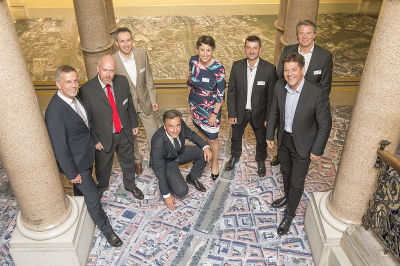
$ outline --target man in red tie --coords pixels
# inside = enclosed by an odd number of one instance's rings
[[[138,131],[138,122],[134,105],[132,99],[127,78],[124,76],[115,74],[115,61],[113,57],[109,55],[105,55],[100,60],[97,67],[98,75],[89,81],[80,88],[80,95],[89,105],[92,115],[89,122],[95,142],[96,153],[95,156],[95,170],[98,183],[99,196],[101,196],[108,187],[113,162],[114,152],[116,152],[123,172],[123,182],[125,189],[131,192],[135,198],[140,199],[144,198],[142,191],[136,186],[135,181],[133,137]]]

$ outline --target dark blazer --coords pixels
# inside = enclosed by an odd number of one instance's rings
[[[315,44],[314,45],[314,49],[311,58],[309,66],[305,74],[305,78],[310,81],[314,82],[320,86],[325,92],[329,94],[331,90],[332,76],[332,69],[333,65],[332,58],[332,54],[328,51]],[[277,69],[278,78],[283,78],[283,66],[282,62],[285,56],[289,53],[293,52],[297,52],[299,44],[291,45],[285,47],[282,53]]]
[[[178,156],[178,154],[169,138],[167,136],[164,126],[162,126],[155,132],[152,138],[151,142],[151,146],[150,159],[149,163],[159,181],[160,191],[163,196],[169,193],[169,187],[167,182],[166,173],[166,165],[168,162],[176,160]],[[178,153],[182,153],[185,148],[185,140],[187,139],[191,141],[201,148],[208,145],[204,140],[189,128],[183,120],[181,120],[181,131],[179,135],[179,139],[181,144],[181,148]]]
[[[95,143],[101,142],[104,148],[105,152],[109,152],[111,150],[113,134],[113,116],[112,108],[106,95],[99,81],[98,75],[84,84],[80,89],[79,93],[88,104],[92,116],[89,121]],[[138,122],[135,108],[132,99],[127,78],[125,76],[115,75],[113,81],[113,85],[117,110],[121,122],[125,133],[130,142],[133,143],[133,135],[132,128],[138,127]]]
[[[67,179],[72,180],[81,172],[90,168],[94,162],[95,156],[95,145],[90,130],[82,119],[70,105],[69,105],[56,94],[52,98],[47,108],[45,115],[45,121],[55,155],[60,171],[66,175]],[[79,99],[82,104],[85,108],[88,119],[90,119],[90,113],[84,102]]]
[[[311,153],[318,156],[322,155],[324,151],[326,143],[329,137],[332,124],[330,109],[329,96],[325,93],[316,85],[306,79],[303,87],[300,96],[295,112],[292,128],[293,138],[297,153],[303,157],[309,157]],[[274,140],[275,127],[279,123],[278,134],[278,148],[282,143],[282,137],[284,132],[285,120],[285,104],[287,91],[285,87],[286,83],[285,79],[281,79],[276,83],[267,129],[267,140]]]
[[[260,58],[259,61],[255,78],[253,85],[251,100],[252,116],[253,123],[256,128],[264,127],[264,121],[267,121],[268,115],[272,100],[274,88],[277,78],[275,66]],[[228,87],[227,100],[228,118],[237,118],[237,124],[239,125],[242,123],[245,112],[245,108],[247,100],[247,58],[234,62],[232,66]]]

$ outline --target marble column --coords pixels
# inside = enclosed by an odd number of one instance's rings
[[[64,223],[71,214],[71,206],[65,195],[57,166],[41,111],[38,104],[34,88],[25,61],[8,7],[5,0],[0,0],[0,31],[2,35],[2,42],[0,42],[0,56],[1,60],[0,69],[1,82],[0,87],[0,157],[3,163],[13,191],[16,197],[20,211],[19,220],[25,228],[32,231],[39,232],[53,229]]]
[[[99,60],[104,54],[112,54],[112,48],[114,43],[113,39],[110,38],[105,7],[103,0],[93,0],[89,1],[83,0],[73,0],[80,39],[80,48],[82,49],[84,58],[87,76],[90,79],[97,75],[96,67]]]
[[[400,123],[400,114],[398,105],[400,101],[400,61],[397,57],[400,53],[400,1],[394,0],[385,0],[383,4],[376,26],[361,79],[359,90],[353,110],[334,185],[333,191],[312,193],[305,217],[305,226],[315,265],[393,265],[385,263],[371,263],[372,260],[387,260],[389,256],[384,256],[379,242],[370,240],[377,238],[370,231],[366,231],[360,226],[363,216],[367,209],[368,203],[376,189],[378,171],[374,166],[380,141],[384,139],[393,143],[384,149],[393,154],[399,141]]]
[[[274,63],[277,67],[283,48],[283,46],[281,42],[281,38],[282,38],[284,34],[285,20],[286,20],[287,4],[288,0],[280,0],[279,12],[278,17],[274,24],[275,28],[277,29],[276,36],[275,48]]]
[[[381,11],[377,22],[360,83],[360,87],[353,110],[347,135],[336,177],[334,188],[327,203],[328,210],[335,218],[347,224],[359,225],[367,208],[368,202],[376,188],[377,182],[377,170],[373,166],[377,155],[376,151],[379,146],[379,142],[384,139],[389,140],[392,144],[385,149],[393,154],[399,141],[400,123],[400,114],[399,110],[400,96],[400,61],[398,55],[400,55],[400,1],[388,0],[383,2]]]
[[[111,38],[114,38],[114,34],[118,26],[116,22],[114,8],[113,4],[113,0],[104,0],[105,7],[106,11],[107,20],[109,33]]]
[[[318,11],[319,1],[317,0],[288,0],[288,4],[286,16],[284,34],[281,39],[281,43],[285,46],[291,45],[297,43],[296,27],[299,22],[306,19],[310,20],[316,23]]]

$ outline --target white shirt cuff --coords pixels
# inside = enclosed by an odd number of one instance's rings
[[[163,197],[164,199],[170,197],[172,195],[169,193],[165,195],[163,195]]]
[[[208,147],[209,149],[210,147],[210,145],[205,145],[202,149],[204,152],[204,149]]]

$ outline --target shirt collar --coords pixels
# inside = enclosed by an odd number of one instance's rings
[[[59,91],[57,91],[57,95],[68,104],[71,105],[73,101],[75,98],[74,96],[74,99],[71,99],[65,96]]]
[[[174,138],[168,134],[166,130],[165,131],[165,132],[169,140],[172,142],[174,141]]]
[[[253,69],[256,69],[258,67],[259,59],[260,58],[258,58],[256,63],[254,64]],[[249,63],[247,59],[247,66],[250,70],[251,69]]]
[[[104,89],[106,86],[106,84],[102,82],[98,74],[97,76],[99,81],[102,88]],[[113,83],[112,80],[110,84],[111,86],[112,87],[113,87]]]
[[[302,55],[311,54],[313,53],[313,51],[315,44],[313,44],[313,45],[309,52],[305,53],[302,53],[301,48],[300,50],[300,45],[299,43],[298,49],[298,53]]]
[[[286,83],[285,87],[288,92],[293,94],[295,92],[298,92],[300,94],[302,90],[305,80],[304,75],[300,84],[294,92],[293,92],[293,91],[287,83]]]
[[[127,60],[121,53],[119,49],[118,53],[122,61],[127,62],[132,61],[130,60],[134,59],[134,56],[132,51],[131,50],[130,56]]]

